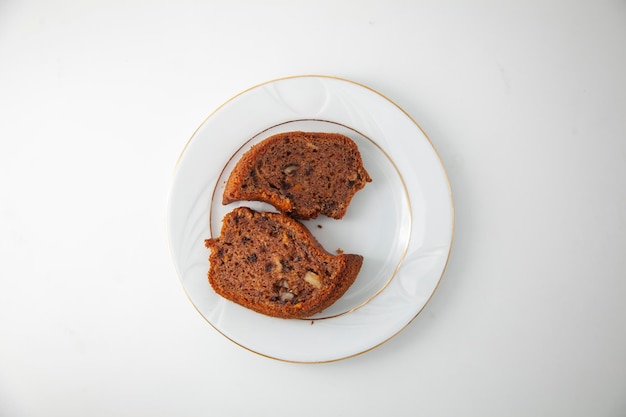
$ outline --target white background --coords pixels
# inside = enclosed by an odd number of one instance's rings
[[[291,1],[24,1],[0,1],[0,416],[149,416],[346,415],[365,416],[622,416],[626,414],[626,5],[625,1]],[[223,102],[248,87],[274,78],[300,74],[322,74],[343,77],[368,85],[395,101],[420,123],[440,153],[450,177],[456,209],[455,243],[447,272],[429,306],[405,331],[376,350],[351,359],[324,365],[295,365],[263,358],[234,345],[209,326],[186,299],[169,257],[165,229],[165,208],[172,171],[182,148],[201,121]]]

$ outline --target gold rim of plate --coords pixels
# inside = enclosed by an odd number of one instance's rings
[[[283,362],[302,364],[316,364],[337,362],[359,356],[373,350],[390,341],[407,328],[420,314],[430,302],[437,290],[446,271],[450,258],[454,239],[455,223],[455,210],[451,184],[446,170],[440,155],[429,136],[412,116],[391,99],[378,91],[366,85],[347,79],[335,76],[310,74],[275,78],[252,86],[233,96],[219,106],[212,112],[199,124],[185,144],[176,161],[172,175],[174,175],[182,157],[190,143],[205,123],[222,108],[237,98],[257,88],[280,81],[299,78],[319,78],[332,79],[352,84],[367,89],[386,100],[397,108],[417,126],[429,143],[435,154],[443,171],[448,189],[451,206],[451,230],[450,243],[443,269],[435,287],[424,304],[408,322],[388,338],[373,346],[353,354],[338,358],[320,361],[300,361],[281,358],[258,352],[240,343],[226,335],[216,327],[205,317],[192,300],[183,285],[183,291],[194,308],[207,323],[220,334],[234,344],[250,352],[263,357]],[[373,143],[389,160],[397,171],[405,191],[409,206],[411,208],[409,194],[404,179],[396,164],[382,147],[368,136],[349,126],[339,123],[322,119],[294,119],[264,129],[243,143],[236,153],[254,138],[266,131],[280,125],[296,121],[319,121],[333,123],[354,131]],[[366,301],[342,313],[327,317],[301,320],[305,321],[311,321],[332,319],[352,312],[362,307],[368,303],[383,291],[395,277],[403,262],[407,252],[409,239],[399,262],[392,275],[382,287]],[[212,235],[211,225],[210,212],[209,215],[209,229]],[[409,221],[412,222],[412,213],[410,209]],[[212,196],[213,200],[217,184]],[[180,278],[178,282],[182,285]]]
[[[401,172],[393,160],[381,146],[371,138],[356,129],[341,123],[323,119],[295,119],[273,125],[262,130],[243,143],[233,154],[224,166],[218,179],[222,177],[225,169],[240,151],[262,134],[277,127],[296,122],[322,122],[340,126],[355,132],[370,142],[387,158],[394,168],[400,179],[409,208],[409,225],[413,220],[409,192]],[[390,275],[380,288],[373,294],[365,300],[343,312],[321,317],[315,317],[303,318],[300,320],[309,321],[315,321],[331,319],[351,313],[366,305],[384,290],[391,282],[398,272],[407,254],[410,240],[410,234],[405,246],[402,250],[399,261]],[[209,212],[209,227],[210,237],[214,236],[212,228],[213,220],[212,216],[213,212]],[[211,203],[212,205],[219,187],[219,179],[215,186],[212,194]]]

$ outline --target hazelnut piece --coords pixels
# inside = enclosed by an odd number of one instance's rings
[[[304,277],[304,281],[316,288],[321,289],[322,288],[322,284],[320,280],[319,275],[311,271],[307,271]]]

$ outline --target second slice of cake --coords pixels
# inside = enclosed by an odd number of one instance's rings
[[[324,249],[306,227],[293,218],[279,213],[257,212],[245,207],[235,209],[224,217],[220,237],[205,240],[205,245],[211,250],[210,257],[209,281],[216,293],[236,303],[260,313],[280,318],[305,318],[321,312],[340,298],[354,282],[362,264],[363,256],[348,254],[332,255]]]

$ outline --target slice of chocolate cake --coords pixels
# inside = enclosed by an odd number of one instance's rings
[[[265,202],[271,204],[279,211],[299,219],[312,219],[322,214],[332,218],[339,219],[343,217],[353,196],[372,180],[364,167],[357,145],[349,138],[341,134],[329,133],[289,132],[274,135],[255,145],[241,157],[229,177],[223,196],[223,204],[244,200]]]
[[[324,249],[304,225],[292,218],[279,213],[257,212],[245,207],[235,209],[224,217],[220,237],[205,240],[205,245],[211,250],[210,257],[209,281],[215,292],[223,297],[262,314],[283,318],[305,318],[322,311],[342,296],[355,280],[363,262],[361,255],[343,254],[334,256]]]

